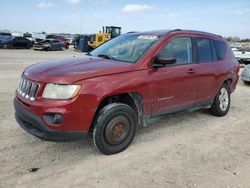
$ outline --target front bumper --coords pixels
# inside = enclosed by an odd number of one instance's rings
[[[8,43],[0,43],[0,48],[3,48],[8,47]]]
[[[16,99],[14,99],[15,115],[16,120],[21,127],[29,133],[37,137],[45,140],[56,141],[70,141],[81,140],[85,138],[87,134],[87,132],[77,131],[69,131],[57,130],[53,130],[47,127],[39,117],[31,112],[23,108]]]

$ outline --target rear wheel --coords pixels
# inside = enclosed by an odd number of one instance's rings
[[[45,51],[50,51],[51,49],[52,48],[49,47],[45,48]]]
[[[243,80],[244,84],[249,85],[250,85],[250,81],[244,81]]]
[[[61,46],[60,50],[63,51],[65,50],[65,47],[63,46]]]
[[[227,114],[229,110],[231,101],[229,89],[227,84],[224,83],[222,86],[214,99],[212,106],[210,109],[210,113],[216,116],[223,116]]]
[[[129,146],[133,139],[135,135],[136,131],[136,118],[137,120],[136,112],[129,106],[125,104],[119,103],[113,103],[106,106],[100,111],[94,124],[93,141],[97,149],[104,154],[108,155],[118,153],[124,150]]]

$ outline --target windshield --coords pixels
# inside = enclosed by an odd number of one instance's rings
[[[89,55],[99,57],[116,60],[119,61],[123,61],[127,62],[134,63],[141,57],[145,54],[145,53],[155,42],[159,40],[159,36],[153,35],[146,35],[140,34],[136,33],[138,34],[133,34],[123,35],[109,41],[105,43],[91,52]]]
[[[1,36],[0,40],[1,39],[3,41],[9,41],[14,37],[6,35],[5,36]]]

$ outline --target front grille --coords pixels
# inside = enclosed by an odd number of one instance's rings
[[[39,84],[36,83],[23,77],[21,77],[21,78],[18,89],[18,94],[22,97],[28,100],[33,101],[35,100],[39,87]]]

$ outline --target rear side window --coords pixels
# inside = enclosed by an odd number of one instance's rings
[[[213,60],[212,53],[211,45],[209,40],[208,39],[198,38],[196,39],[197,43],[197,47],[198,57],[198,61],[202,63],[205,62],[211,62]]]
[[[187,37],[182,37],[174,39],[167,44],[160,52],[158,55],[158,56],[166,58],[172,58],[176,59],[176,63],[174,64],[185,64],[192,63],[192,45],[191,38]]]
[[[60,41],[56,40],[52,40],[52,43],[58,43]]]
[[[226,44],[224,42],[218,41],[214,41],[215,46],[216,50],[217,58],[219,60],[224,60],[226,52]]]

